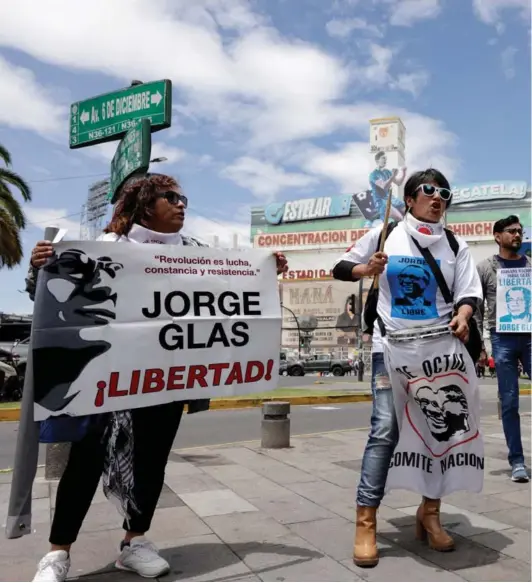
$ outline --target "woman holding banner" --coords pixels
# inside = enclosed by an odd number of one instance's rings
[[[337,279],[356,281],[363,277],[379,277],[373,357],[373,383],[374,405],[371,431],[364,455],[357,499],[357,512],[354,562],[360,566],[371,567],[379,563],[376,539],[376,513],[385,492],[397,488],[417,492],[423,497],[416,516],[416,535],[438,551],[453,550],[454,542],[441,526],[439,515],[441,497],[458,490],[481,491],[483,482],[483,445],[479,427],[480,404],[475,365],[464,343],[468,342],[471,318],[482,296],[479,278],[467,244],[442,226],[442,216],[453,200],[448,180],[437,170],[429,169],[411,175],[403,190],[407,213],[402,221],[371,230],[340,258],[332,271]]]
[[[123,527],[125,532],[116,564],[117,568],[135,572],[144,577],[158,577],[169,570],[170,566],[144,534],[149,530],[163,485],[167,460],[179,426],[185,402],[179,401],[166,404],[97,416],[74,418],[77,423],[75,434],[67,440],[64,435],[59,436],[61,425],[53,418],[42,423],[41,434],[46,433],[48,442],[73,440],[67,466],[59,483],[50,537],[51,550],[40,562],[34,581],[65,581],[70,567],[70,549],[77,537],[102,475],[105,495],[116,502],[125,518]],[[122,190],[110,223],[99,240],[133,244],[154,243],[158,244],[203,246],[197,240],[180,234],[184,224],[187,198],[174,178],[160,174],[148,174],[128,181]],[[50,242],[40,241],[33,250],[27,288],[30,296],[34,296],[38,271],[54,253]],[[188,402],[189,413],[208,410],[209,400],[197,400]],[[287,270],[287,260],[282,254],[276,253],[278,274]]]

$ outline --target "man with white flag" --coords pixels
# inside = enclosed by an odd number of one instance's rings
[[[380,285],[369,292],[367,307],[374,301],[377,336],[381,337],[387,380],[380,378],[376,390],[391,390],[394,398],[380,402],[394,406],[399,435],[382,441],[368,471],[375,475],[364,478],[366,506],[357,498],[357,526],[353,559],[361,566],[375,566],[378,561],[376,541],[376,513],[384,492],[381,482],[386,480],[386,491],[397,488],[411,490],[423,496],[417,515],[416,535],[438,551],[453,550],[455,541],[442,529],[439,516],[441,497],[459,490],[482,491],[484,456],[480,427],[480,402],[473,354],[480,345],[478,329],[470,319],[482,298],[480,281],[467,243],[443,227],[442,217],[451,203],[452,193],[447,179],[436,169],[413,173],[406,183],[404,193],[407,212],[403,221],[384,225],[368,232],[337,261],[333,273],[337,279],[356,281],[362,277],[380,276]],[[368,496],[367,484],[373,484],[378,496]],[[379,415],[394,419],[393,411],[381,411]]]

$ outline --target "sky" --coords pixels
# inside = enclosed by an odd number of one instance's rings
[[[19,0],[0,4],[0,142],[12,153],[13,169],[31,183],[34,200],[24,206],[29,226],[23,233],[25,259],[20,267],[0,272],[0,312],[30,313],[33,305],[22,291],[31,249],[50,223],[69,229],[69,238],[79,238],[81,208],[86,199],[89,185],[107,176],[117,142],[74,150],[68,149],[68,112],[71,103],[128,86],[133,78],[148,82],[168,78],[173,84],[172,128],[153,134],[152,156],[169,158],[154,168],[177,177],[189,199],[185,231],[210,243],[216,233],[222,244],[230,245],[236,232],[240,244],[249,244],[250,207],[276,201],[346,193],[365,188],[371,163],[369,152],[369,118],[399,116],[406,125],[406,155],[408,169],[435,167],[443,171],[454,185],[497,180],[530,180],[530,0],[91,0]]]

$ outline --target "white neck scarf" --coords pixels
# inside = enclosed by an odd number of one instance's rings
[[[162,233],[148,229],[142,225],[134,224],[128,235],[128,240],[138,243],[152,243],[172,245],[180,245],[183,243],[181,235],[178,233]]]
[[[413,216],[410,212],[407,212],[403,220],[405,229],[413,238],[417,240],[421,247],[426,248],[439,241],[444,234],[444,229],[441,222],[435,223],[431,223],[420,221]]]

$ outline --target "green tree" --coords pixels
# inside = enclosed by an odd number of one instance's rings
[[[26,225],[26,219],[20,204],[14,196],[10,187],[16,187],[25,202],[31,201],[31,189],[24,179],[10,169],[11,163],[11,156],[8,150],[0,144],[0,161],[5,165],[0,165],[0,268],[5,267],[10,269],[18,265],[23,257],[20,232]]]

